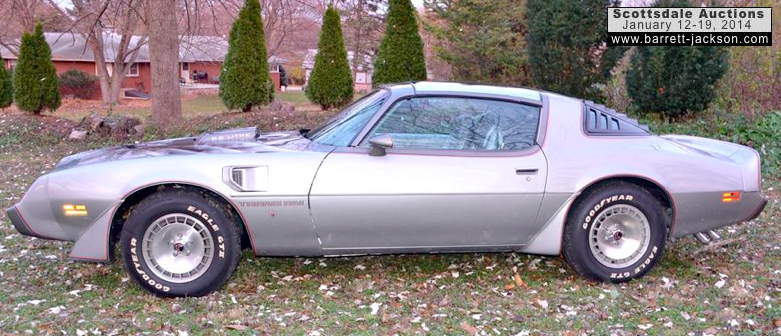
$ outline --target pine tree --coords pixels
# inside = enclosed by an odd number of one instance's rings
[[[310,101],[320,105],[324,109],[342,106],[350,102],[353,97],[353,81],[344,44],[339,13],[330,5],[324,15],[318,46],[318,52],[315,58],[315,63],[306,90],[306,94]]]
[[[528,30],[527,41],[530,67],[533,81],[538,88],[577,97],[599,100],[601,95],[599,86],[608,80],[610,72],[627,48],[623,47],[610,47],[602,49],[607,40],[606,19],[608,6],[616,6],[621,1],[613,0],[528,0]],[[601,57],[597,56],[596,50],[601,50]]]
[[[714,92],[716,83],[726,72],[728,68],[728,53],[726,48],[717,46],[640,46],[631,61],[631,66],[627,74],[627,91],[635,106],[642,112],[660,112],[668,117],[677,118],[692,112],[698,112],[706,109],[715,96]]]
[[[18,61],[14,71],[13,81],[14,93],[14,100],[19,109],[37,114],[41,113],[44,109],[55,110],[61,105],[56,70],[51,60],[51,50],[44,37],[42,26],[38,23],[33,34],[25,33],[22,38]]]
[[[375,86],[381,84],[408,81],[416,81],[425,80],[427,76],[423,48],[423,43],[419,33],[415,10],[410,0],[390,0],[386,31],[374,63],[374,71],[372,81]]]
[[[631,64],[626,77],[627,91],[635,106],[642,112],[660,112],[671,118],[678,118],[692,112],[698,112],[705,109],[715,96],[716,82],[727,72],[729,65],[729,57],[727,48],[718,46],[640,46],[632,57]],[[667,1],[656,4],[661,7],[689,7],[688,1]]]
[[[518,86],[531,86],[525,37],[528,30],[526,26],[526,0],[477,0],[463,1],[441,0],[428,0],[425,4],[431,16],[423,17],[423,25],[436,39],[433,48],[439,58],[450,65],[452,80]]]
[[[229,48],[222,67],[220,78],[220,87],[219,94],[224,104],[230,109],[240,109],[246,112],[256,106],[265,105],[272,101],[274,93],[269,74],[263,24],[260,14],[260,5],[258,0],[247,0],[232,27],[229,37]]]
[[[4,108],[11,105],[13,101],[13,86],[11,74],[10,72],[6,70],[2,63],[0,61],[0,108]]]

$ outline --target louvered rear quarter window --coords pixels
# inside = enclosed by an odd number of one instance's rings
[[[647,126],[641,124],[636,120],[628,117],[627,115],[619,113],[602,105],[596,104],[590,101],[584,101],[584,130],[586,134],[593,135],[649,135],[651,134]]]

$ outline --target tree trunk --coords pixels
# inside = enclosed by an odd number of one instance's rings
[[[95,58],[100,89],[101,91],[101,98],[104,104],[112,105],[118,102],[115,100],[111,100],[111,76],[109,76],[106,66],[107,66],[104,58],[103,47],[102,33],[93,31],[91,33],[91,37],[88,44]]]
[[[147,27],[149,38],[149,46],[152,86],[151,90],[152,98],[152,110],[151,121],[159,127],[164,128],[173,125],[182,118],[179,83],[179,74],[177,73],[179,48],[178,33],[176,15],[177,2],[173,0],[147,0],[145,3],[146,7]]]
[[[111,86],[109,90],[109,96],[108,100],[104,99],[104,102],[111,104],[115,104],[119,103],[119,99],[122,83],[126,75],[128,65],[117,66],[117,63],[114,63],[114,68],[112,73],[111,82]]]

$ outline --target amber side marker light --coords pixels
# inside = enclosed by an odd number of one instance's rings
[[[88,214],[87,209],[85,205],[64,204],[63,207],[64,215],[67,216],[87,216]]]
[[[735,202],[740,201],[741,196],[741,192],[726,192],[722,194],[722,202],[727,203]]]

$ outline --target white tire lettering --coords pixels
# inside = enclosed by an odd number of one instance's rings
[[[595,215],[604,207],[608,204],[620,200],[626,200],[631,201],[634,197],[631,195],[626,195],[620,194],[622,195],[616,195],[610,196],[602,200],[593,207],[588,213],[583,223],[582,227],[584,230],[588,230],[590,224]]]

